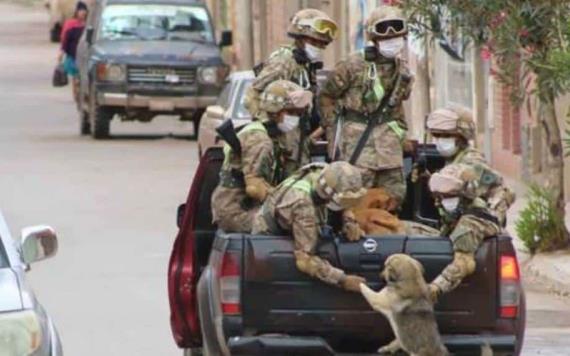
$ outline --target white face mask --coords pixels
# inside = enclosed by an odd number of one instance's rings
[[[280,131],[285,133],[293,130],[298,127],[300,118],[298,117],[300,116],[289,115],[285,114],[282,122],[278,123],[278,127]]]
[[[440,154],[444,157],[452,157],[457,151],[456,139],[452,137],[446,137],[442,138],[436,138],[435,141],[436,147]]]
[[[404,37],[397,37],[391,39],[380,41],[378,43],[378,49],[381,55],[387,58],[394,58],[398,56],[401,52],[405,45]]]
[[[322,62],[323,53],[323,49],[306,43],[304,49],[306,53],[308,58],[313,62]]]
[[[339,211],[343,210],[343,208],[335,202],[332,201],[328,203],[327,206],[328,209],[334,211]]]
[[[441,199],[441,204],[445,211],[449,213],[453,213],[457,209],[459,205],[460,199],[459,197],[452,197],[450,198],[445,198]]]

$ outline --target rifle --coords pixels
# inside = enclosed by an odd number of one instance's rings
[[[239,140],[231,119],[227,119],[215,129],[218,134],[231,148],[237,155],[241,155],[241,144]]]

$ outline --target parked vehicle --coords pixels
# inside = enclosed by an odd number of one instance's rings
[[[254,78],[254,71],[243,71],[230,74],[222,91],[215,105],[208,106],[201,119],[198,140],[198,150],[200,158],[203,152],[209,148],[215,146],[220,146],[221,142],[215,130],[224,120],[231,118],[234,123],[234,127],[239,127],[244,125],[251,121],[251,115],[248,110],[244,107],[244,96],[247,89],[251,84]]]
[[[206,5],[199,1],[177,0],[104,0],[96,4],[90,15],[85,33],[79,44],[77,57],[80,71],[80,125],[82,134],[91,134],[96,139],[109,137],[111,119],[117,114],[123,120],[151,121],[157,114],[178,115],[182,121],[193,121],[196,132],[202,115],[207,106],[215,103],[228,73],[228,67],[222,60],[219,46],[231,45],[231,32],[223,31],[220,45],[216,44],[211,18]]]
[[[57,238],[53,229],[46,226],[36,226],[23,229],[20,242],[13,239],[0,211],[0,354],[8,355],[63,356],[62,347],[58,333],[53,322],[35,296],[26,279],[26,272],[31,264],[53,256],[57,250]]]
[[[215,146],[204,153],[191,186],[186,203],[179,208],[178,217],[179,232],[172,251],[169,268],[169,290],[172,331],[176,342],[188,354],[203,352],[207,355],[241,355],[283,354],[326,355],[371,353],[394,338],[389,323],[381,314],[373,311],[362,296],[327,285],[298,271],[293,254],[293,239],[289,236],[258,236],[217,232],[211,218],[210,197],[218,182],[218,173],[223,160],[223,151]],[[519,355],[523,341],[525,326],[525,296],[521,285],[518,263],[511,239],[507,234],[487,239],[477,252],[477,270],[454,291],[441,297],[435,308],[438,324],[446,346],[455,354],[478,354],[481,345],[489,344],[497,355]],[[427,281],[434,279],[454,257],[449,239],[417,236],[369,236],[358,242],[349,242],[340,237],[332,235],[319,242],[318,255],[349,273],[364,276],[371,287],[377,290],[384,286],[378,275],[387,257],[395,253],[407,253],[423,263]],[[433,146],[419,145],[417,156],[405,158],[408,194],[400,217],[437,226],[439,217],[426,181],[414,185],[409,179],[412,164],[417,157],[424,157],[429,172],[443,167],[444,161]]]

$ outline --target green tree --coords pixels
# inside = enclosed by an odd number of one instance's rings
[[[556,203],[554,207],[557,213],[565,217],[564,180],[564,150],[561,129],[558,123],[554,100],[570,91],[570,2],[559,0],[401,0],[400,5],[409,13],[411,31],[420,38],[430,37],[437,41],[444,42],[450,37],[461,38],[479,48],[485,47],[491,52],[497,65],[493,74],[504,84],[511,88],[513,102],[520,106],[527,100],[539,100],[539,117],[547,150],[545,160],[548,184]],[[561,228],[553,234],[560,234],[566,242],[570,236],[563,224]],[[563,140],[570,152],[570,136]]]

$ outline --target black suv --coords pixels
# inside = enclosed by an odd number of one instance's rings
[[[79,106],[81,134],[92,134],[96,139],[109,137],[111,119],[118,114],[122,120],[150,121],[158,114],[177,115],[183,120],[193,121],[196,135],[199,119],[207,106],[215,103],[229,70],[227,65],[222,61],[220,47],[232,44],[231,32],[223,32],[221,41],[217,45],[209,12],[205,4],[197,1],[179,0],[104,0],[96,4],[90,15],[85,33],[79,44],[77,59],[80,71],[81,93]]]

